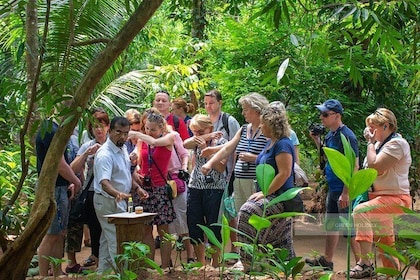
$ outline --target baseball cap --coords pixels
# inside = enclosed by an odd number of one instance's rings
[[[322,104],[320,105],[316,105],[316,106],[321,112],[332,111],[333,111],[342,115],[343,113],[343,109],[342,105],[338,100],[334,99],[329,99]]]

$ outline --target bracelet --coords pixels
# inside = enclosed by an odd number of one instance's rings
[[[368,146],[371,144],[375,144],[372,142],[368,142],[367,145]]]

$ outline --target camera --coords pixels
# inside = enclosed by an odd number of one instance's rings
[[[213,183],[214,181],[213,177],[210,175],[206,175],[205,178],[205,183]]]
[[[150,187],[152,185],[151,182],[151,177],[149,175],[145,175],[147,176],[144,176],[143,181],[143,186],[148,187]]]
[[[178,178],[182,180],[187,182],[188,180],[189,182],[190,174],[186,171],[181,169],[181,170],[178,171]]]
[[[316,123],[314,123],[309,126],[309,131],[314,135],[321,135],[325,134],[325,128],[322,124]]]
[[[241,165],[243,171],[248,171],[249,169],[249,162],[242,162]]]

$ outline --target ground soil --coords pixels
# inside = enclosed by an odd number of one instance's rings
[[[325,241],[324,233],[320,224],[303,218],[298,218],[295,223],[294,230],[294,246],[296,255],[305,258],[311,257],[317,254],[323,254]],[[155,280],[160,279],[174,280],[185,279],[193,280],[210,279],[221,279],[219,270],[215,269],[198,270],[187,273],[177,264],[174,272],[161,275],[154,273],[142,277],[141,279],[151,279]],[[337,280],[342,280],[346,279],[345,273],[347,265],[346,241],[344,238],[340,238],[334,258],[334,274],[332,279]],[[299,279],[319,279],[323,274],[319,272],[315,272],[309,267],[305,266]],[[420,280],[419,271],[412,266],[405,279],[410,280]],[[77,254],[77,258],[80,263],[90,255],[90,248],[84,246],[81,252]],[[251,279],[243,276],[239,278],[233,274],[225,273],[223,279]],[[74,275],[75,276],[68,276],[58,279],[97,279],[92,277],[88,278]],[[156,252],[156,262],[160,265],[159,249]],[[417,199],[415,209],[420,211],[420,199]],[[182,251],[181,256],[184,262],[186,259],[186,253]],[[176,260],[176,251],[172,252],[172,260]],[[351,267],[355,264],[353,257],[351,257]],[[258,279],[273,279],[268,277],[258,277]],[[63,271],[67,265],[63,263]],[[308,200],[304,203],[310,203]],[[30,277],[29,279],[34,279],[34,277]],[[47,279],[55,279],[51,277]],[[89,268],[94,270],[94,267]],[[176,263],[179,263],[179,259]]]

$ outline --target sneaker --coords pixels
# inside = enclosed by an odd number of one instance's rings
[[[321,267],[325,270],[333,271],[333,262],[328,262],[323,255],[318,258],[312,259],[305,259],[305,262],[310,266],[317,266]]]

